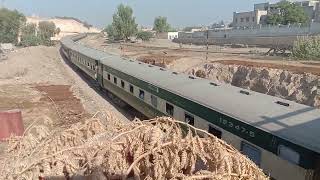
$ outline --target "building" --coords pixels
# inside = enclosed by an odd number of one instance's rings
[[[268,3],[262,3],[254,4],[254,9],[253,11],[245,12],[234,12],[233,19],[233,26],[236,27],[253,27],[262,24],[266,24],[267,15],[272,14],[276,14],[280,13],[280,11],[278,7],[278,3],[272,3],[266,2]],[[290,1],[303,8],[304,11],[309,18],[309,22],[320,22],[320,5],[319,1],[313,0],[309,0],[305,1]]]
[[[308,17],[310,22],[315,21],[317,14],[319,14],[318,11],[319,1],[313,0],[309,0],[305,1],[296,1],[292,2],[299,6],[301,6]],[[268,14],[274,14],[279,13],[279,10],[277,6],[279,4],[277,3],[272,4],[268,2],[269,3],[263,3],[255,4],[254,6],[254,10],[263,10],[268,11]]]
[[[294,3],[302,7],[309,18],[310,23],[311,22],[315,20],[316,19],[317,9],[319,2],[320,1],[311,0],[313,1],[306,1],[296,2]]]
[[[179,33],[177,32],[164,32],[162,33],[157,33],[156,38],[161,39],[165,39],[172,40],[179,37]]]
[[[233,27],[253,27],[259,25],[261,21],[264,21],[268,12],[269,11],[263,10],[253,10],[255,11],[243,12],[234,12],[233,17],[233,24],[232,22]]]

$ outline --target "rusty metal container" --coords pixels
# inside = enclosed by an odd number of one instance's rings
[[[22,118],[22,114],[20,110],[10,110],[6,111],[0,111],[0,140],[3,140],[7,138],[12,134],[19,136],[23,135],[24,129]]]

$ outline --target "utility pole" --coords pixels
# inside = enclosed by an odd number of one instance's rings
[[[206,62],[208,60],[208,56],[209,52],[208,53],[209,49],[209,28],[206,33]]]

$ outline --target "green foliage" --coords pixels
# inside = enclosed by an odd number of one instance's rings
[[[41,44],[49,46],[52,45],[51,37],[54,37],[56,31],[56,27],[54,23],[52,22],[46,21],[42,21],[40,22],[39,23],[38,32],[38,36],[40,40]]]
[[[137,33],[136,36],[137,39],[141,39],[143,41],[148,41],[153,37],[153,33],[151,32],[145,31],[141,31]]]
[[[115,30],[114,26],[110,25],[108,25],[105,29],[104,31],[107,32],[109,39],[116,40],[114,39],[119,39],[119,37],[118,37],[116,29]]]
[[[292,53],[293,57],[301,59],[312,60],[320,60],[320,36],[311,36],[309,37],[304,37],[298,38],[298,39],[294,44]]]
[[[137,25],[135,22],[135,17],[133,17],[133,11],[131,7],[130,6],[126,6],[122,4],[120,4],[117,9],[117,11],[113,16],[113,20],[112,24],[107,26],[106,29],[105,29],[108,34],[108,36],[110,39],[117,40],[129,40],[129,37],[133,35],[137,32]]]
[[[302,7],[299,6],[293,3],[287,1],[283,1],[283,2],[278,3],[277,8],[279,9],[280,13],[278,14],[272,14],[267,17],[267,24],[277,25],[280,24],[286,25],[291,24],[299,23],[306,24],[308,21],[308,17],[305,13]]]
[[[38,36],[37,35],[37,29],[36,24],[28,24],[22,28],[21,33],[21,42],[20,42],[22,46],[26,47],[31,46],[36,46],[40,44],[40,40]]]
[[[21,44],[20,42],[21,46],[25,47],[34,46],[40,45],[40,38],[39,40],[38,36],[34,35],[27,35],[29,36],[25,36],[21,42]]]
[[[15,43],[15,45],[18,41],[18,38],[19,32],[22,26],[25,24],[26,20],[25,16],[17,11],[16,10],[12,11],[4,8],[1,8],[0,11],[0,43]]]
[[[55,31],[55,34],[59,35],[61,31],[62,30],[58,27]]]
[[[154,21],[154,25],[153,30],[155,30],[155,31],[160,33],[163,32],[170,32],[168,31],[173,30],[170,26],[167,21],[167,18],[165,17],[158,16],[160,17],[156,17]]]

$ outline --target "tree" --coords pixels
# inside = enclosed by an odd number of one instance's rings
[[[61,31],[62,30],[58,27],[55,31],[55,34],[59,35]]]
[[[43,21],[39,22],[38,32],[38,36],[41,42],[41,44],[46,45],[52,45],[51,38],[52,37],[54,37],[56,31],[56,27],[54,23],[52,22],[46,21]]]
[[[171,29],[170,25],[167,22],[167,18],[165,17],[160,16],[156,17],[154,21],[154,25],[153,30],[154,30],[159,33],[164,32],[169,32]]]
[[[108,33],[108,37],[111,39],[118,40],[129,40],[129,37],[133,35],[137,32],[137,25],[135,22],[135,17],[133,17],[133,11],[131,7],[130,6],[126,6],[122,4],[120,4],[117,9],[117,11],[113,16],[113,20],[112,24],[107,26],[106,31]]]
[[[285,1],[278,3],[277,9],[278,8],[279,9],[279,13],[276,13],[272,14],[267,17],[267,24],[277,25],[278,24],[288,25],[289,24],[300,23],[304,24],[308,22],[308,17],[301,6],[299,6],[294,3],[288,2],[289,1]]]
[[[35,46],[40,44],[40,40],[38,36],[37,35],[37,28],[36,24],[30,23],[32,24],[28,24],[22,28],[21,33],[21,45],[25,47],[31,46]]]
[[[143,41],[149,41],[153,36],[152,32],[144,31],[140,31],[136,34],[136,38],[139,39],[141,39]]]
[[[0,8],[0,43],[17,43],[18,41],[19,32],[23,25],[25,24],[26,20],[25,16],[17,11],[16,10],[12,11],[5,8]]]

